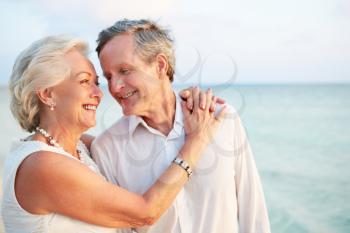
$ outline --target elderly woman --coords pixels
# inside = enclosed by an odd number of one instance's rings
[[[114,232],[114,228],[140,226],[154,223],[172,202],[177,194],[185,184],[201,153],[210,140],[210,136],[215,131],[220,121],[225,116],[225,108],[216,116],[209,111],[212,97],[209,90],[205,96],[206,106],[203,111],[196,105],[192,112],[186,108],[186,103],[182,103],[185,121],[186,140],[178,156],[181,165],[173,163],[149,190],[141,196],[107,182],[101,175],[98,168],[90,157],[88,149],[80,140],[82,133],[96,124],[96,110],[102,98],[102,93],[98,85],[98,78],[93,66],[87,57],[87,45],[81,40],[57,36],[45,38],[34,43],[20,54],[15,63],[10,83],[11,97],[11,111],[23,129],[34,133],[25,139],[14,143],[5,165],[3,184],[2,216],[7,232]]]

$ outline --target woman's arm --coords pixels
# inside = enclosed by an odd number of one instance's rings
[[[109,183],[82,164],[74,160],[55,153],[42,151],[33,154],[23,161],[17,173],[15,187],[17,200],[24,209],[33,214],[45,214],[54,212],[94,224],[111,227],[135,227],[154,223],[169,206],[188,179],[187,173],[180,166],[172,164],[148,191],[141,196]],[[202,151],[210,140],[212,135],[225,113],[224,109],[217,117],[210,113],[208,106],[204,111],[199,109],[197,101],[191,114],[183,102],[182,104],[185,120],[186,142],[180,151],[179,156],[190,164],[192,168],[196,165]],[[207,92],[207,105],[210,107],[211,93]]]

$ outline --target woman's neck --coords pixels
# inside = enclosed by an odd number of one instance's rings
[[[79,159],[79,155],[77,152],[77,145],[82,133],[77,130],[76,131],[72,130],[67,130],[63,125],[59,124],[48,124],[44,122],[41,122],[38,127],[46,131],[48,135],[50,135],[58,144],[61,147],[67,152],[75,157]],[[33,137],[34,140],[38,140],[43,141],[50,145],[52,145],[51,144],[48,138],[40,132],[36,132],[36,133]]]

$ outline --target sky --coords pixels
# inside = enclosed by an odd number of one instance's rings
[[[195,0],[130,0],[126,1],[116,0],[62,0],[58,1],[48,0],[0,0],[1,49],[0,58],[0,85],[7,85],[16,56],[34,41],[48,35],[65,34],[81,37],[89,42],[91,49],[91,58],[99,74],[102,74],[95,51],[97,34],[103,29],[112,25],[115,21],[125,18],[135,19],[146,18],[151,19],[170,29],[175,40],[175,47],[177,60],[175,84],[183,85],[194,84],[224,85],[233,84],[310,83],[350,83],[350,0]]]

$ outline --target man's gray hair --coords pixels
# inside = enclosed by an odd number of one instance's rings
[[[154,21],[142,19],[140,20],[134,20],[124,19],[119,21],[118,21],[112,26],[107,28],[100,32],[97,41],[98,44],[96,50],[97,54],[99,55],[105,44],[109,42],[113,38],[118,35],[124,34],[128,34],[133,35],[135,44],[135,52],[142,57],[145,62],[150,63],[154,61],[155,57],[159,54],[164,54],[168,61],[168,66],[167,75],[172,83],[175,69],[175,56],[173,46],[173,39],[169,36],[169,31],[163,28],[154,22]]]

